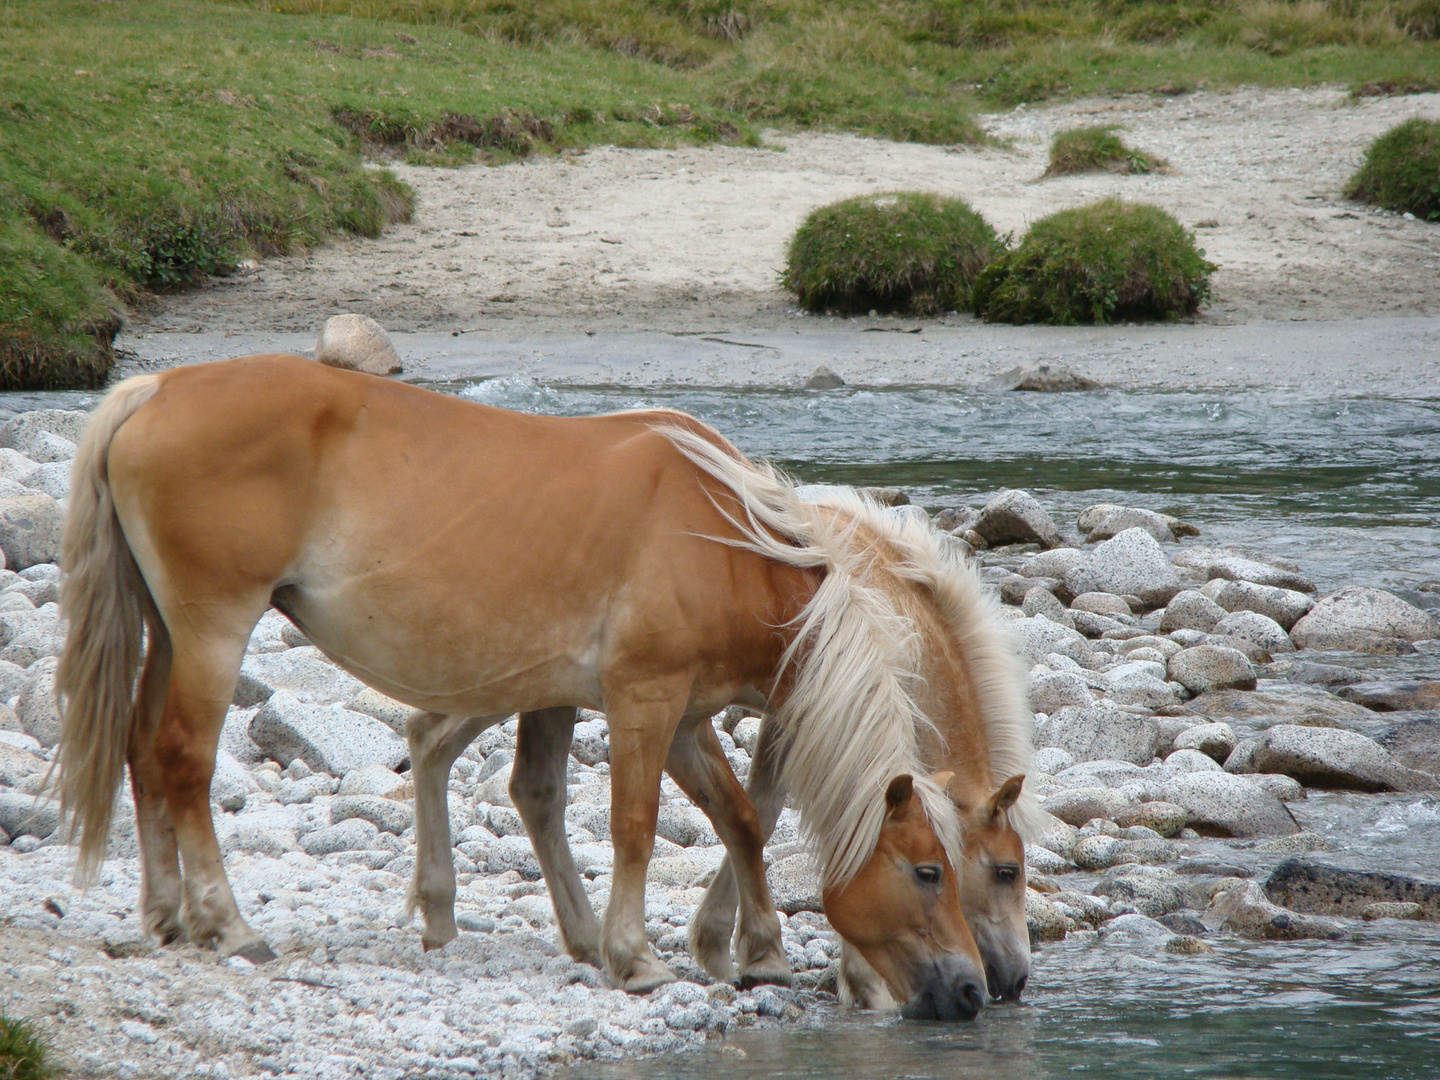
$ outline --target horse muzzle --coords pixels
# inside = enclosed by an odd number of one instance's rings
[[[931,966],[919,989],[901,1008],[900,1012],[905,1019],[954,1022],[974,1020],[983,1007],[986,999],[986,985],[970,964],[957,960],[945,960]]]

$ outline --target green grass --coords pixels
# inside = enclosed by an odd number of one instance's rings
[[[1074,209],[1058,212],[1035,223],[1017,248],[993,261],[978,277],[974,291],[975,309],[986,321],[1053,324],[1106,323],[1122,319],[1167,319],[1194,314],[1209,297],[1209,276],[1217,267],[1204,259],[1193,238],[1172,216],[1157,208],[1111,198]]]
[[[783,281],[807,310],[855,313],[872,309],[925,315],[954,310],[969,310],[975,276],[1005,248],[990,225],[963,201],[930,194],[904,192],[855,198],[818,209],[809,215],[792,240]]]
[[[1115,127],[1103,126],[1075,128],[1059,132],[1052,139],[1048,166],[1043,177],[1103,171],[1138,174],[1149,173],[1169,166],[1166,161],[1127,145],[1116,132]]]
[[[122,309],[156,289],[183,288],[248,256],[301,250],[341,234],[372,235],[410,212],[410,195],[383,172],[361,166],[361,154],[433,164],[495,163],[598,145],[655,146],[722,141],[758,145],[760,127],[819,128],[940,144],[980,142],[974,111],[1059,96],[1330,83],[1373,94],[1440,84],[1440,0],[530,0],[124,0],[0,0],[0,244],[0,387],[87,381],[108,367],[110,334]]]
[[[60,1075],[60,1070],[53,1060],[53,1056],[47,1043],[29,1021],[8,1017],[0,1012],[0,1080],[47,1080]]]
[[[1348,183],[1345,193],[1347,197],[1400,213],[1409,212],[1422,219],[1440,222],[1440,122],[1416,118],[1397,125],[1376,139],[1367,150],[1365,162]]]

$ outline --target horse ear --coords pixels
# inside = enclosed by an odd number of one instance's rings
[[[1005,781],[991,798],[989,809],[992,820],[996,820],[1014,806],[1020,796],[1025,777],[1023,774],[1010,777]]]
[[[891,816],[896,816],[905,810],[908,806],[913,794],[913,777],[909,774],[901,774],[893,779],[888,786],[885,797],[888,811]]]

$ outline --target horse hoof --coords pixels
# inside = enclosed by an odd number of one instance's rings
[[[443,948],[446,942],[428,940],[422,938],[422,948],[423,952],[428,953]]]
[[[621,982],[621,988],[629,993],[639,995],[647,994],[661,986],[677,981],[676,975],[663,965],[658,963],[653,967],[648,967],[644,970],[640,971]]]
[[[277,958],[277,954],[262,941],[245,947],[236,951],[232,955],[237,956],[255,965],[261,965]]]
[[[739,988],[743,991],[748,991],[760,985],[774,985],[789,988],[793,981],[792,973],[788,970],[770,970],[752,969],[746,971],[739,980]]]

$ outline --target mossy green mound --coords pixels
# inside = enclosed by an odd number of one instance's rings
[[[1166,167],[1166,161],[1126,144],[1113,127],[1097,126],[1071,129],[1057,133],[1051,142],[1049,164],[1043,177],[1102,171],[1139,174],[1150,173]]]
[[[1193,314],[1209,297],[1209,275],[1218,267],[1205,260],[1192,235],[1170,215],[1157,208],[1112,198],[1054,214],[1035,223],[1019,246],[995,260],[979,275],[974,288],[974,308],[986,321],[1053,324],[1106,323],[1121,319],[1167,319]]]
[[[1440,121],[1415,118],[1398,125],[1376,139],[1367,151],[1365,162],[1348,183],[1345,192],[1347,197],[1397,212],[1409,212],[1422,219],[1440,222]]]
[[[930,194],[901,192],[850,199],[818,209],[809,215],[792,240],[783,281],[804,307],[812,311],[861,312],[873,309],[922,315],[952,310],[970,310],[973,285],[980,271],[1005,248],[991,226],[963,200]]]
[[[60,1075],[60,1070],[54,1062],[49,1047],[31,1023],[25,1020],[7,1017],[0,1012],[0,1080],[49,1080]]]

